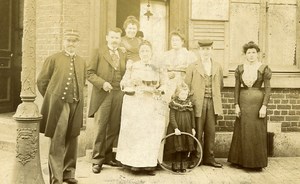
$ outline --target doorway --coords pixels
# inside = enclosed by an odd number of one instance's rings
[[[117,7],[116,24],[118,28],[123,28],[123,23],[127,17],[127,16],[132,15],[136,17],[140,22],[140,31],[142,31],[144,35],[144,38],[152,43],[154,56],[158,56],[162,54],[168,47],[168,26],[169,22],[168,17],[168,1],[164,0],[154,0],[150,1],[146,0],[117,0]],[[148,9],[153,15],[149,17],[144,16]]]
[[[22,47],[23,7],[23,1],[15,0],[0,0],[0,58],[0,113],[8,112],[12,112],[16,110],[17,106],[21,103],[20,95],[21,87],[21,66],[22,52],[21,45]]]

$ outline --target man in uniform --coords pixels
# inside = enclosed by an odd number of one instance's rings
[[[212,60],[211,55],[212,55],[213,47],[212,46],[213,42],[209,40],[201,40],[198,42],[199,46],[199,50],[200,60],[190,65],[187,70],[185,81],[188,85],[191,91],[191,98],[195,108],[196,128],[196,136],[202,144],[202,135],[204,139],[203,148],[203,164],[219,168],[223,165],[215,161],[213,150],[214,146],[215,136],[215,127],[217,116],[223,113],[222,107],[221,96],[221,90],[223,86],[223,74],[220,64]]]
[[[49,164],[50,178],[50,184],[60,184],[64,182],[71,184],[76,184],[75,174],[77,155],[77,139],[83,123],[83,103],[84,105],[83,91],[85,83],[85,62],[82,57],[81,57],[76,54],[76,50],[79,43],[79,32],[70,28],[70,30],[64,30],[63,41],[64,50],[52,55],[46,59],[37,80],[37,86],[39,91],[44,98],[41,110],[43,117],[40,126],[40,132],[51,139],[48,164]]]

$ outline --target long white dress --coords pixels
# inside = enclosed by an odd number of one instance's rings
[[[167,104],[162,99],[158,92],[155,96],[152,92],[162,83],[164,76],[160,73],[160,69],[152,65],[148,65],[140,61],[139,61],[132,64],[128,62],[127,70],[122,80],[121,84],[123,84],[125,88],[135,92],[133,96],[125,95],[123,101],[121,120],[121,125],[118,143],[116,159],[125,165],[138,168],[149,167],[155,167],[157,164],[157,160],[161,141],[164,135],[165,123],[165,111]],[[146,86],[148,82],[150,86]]]

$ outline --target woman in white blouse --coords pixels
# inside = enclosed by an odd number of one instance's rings
[[[234,129],[232,141],[228,159],[228,162],[244,168],[249,168],[261,171],[266,166],[268,161],[267,156],[267,104],[268,104],[271,92],[270,80],[272,75],[270,68],[266,65],[261,63],[258,58],[258,55],[260,51],[258,45],[251,41],[243,46],[243,51],[246,57],[246,63],[239,65],[235,71],[235,89],[234,93],[235,105],[235,112],[237,117],[234,125]]]

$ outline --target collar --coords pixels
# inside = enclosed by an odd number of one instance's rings
[[[107,45],[109,50],[115,52],[117,51],[117,48],[114,49],[114,47],[113,49],[111,45]]]
[[[210,57],[209,61],[205,61],[201,59],[201,61],[203,65],[207,64],[211,64],[212,63],[212,59]]]
[[[71,53],[66,50],[64,50],[66,56],[75,57],[76,55],[76,53]]]

